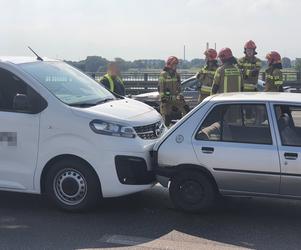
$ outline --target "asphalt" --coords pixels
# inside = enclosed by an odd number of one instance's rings
[[[204,214],[186,214],[174,209],[169,199],[168,193],[164,188],[157,186],[153,189],[137,194],[121,198],[104,200],[95,210],[87,213],[68,213],[58,210],[49,204],[45,197],[16,193],[0,192],[0,249],[95,249],[99,248],[128,249],[226,249],[239,248],[262,249],[301,249],[301,201],[280,200],[261,198],[230,198],[219,201],[215,208]]]

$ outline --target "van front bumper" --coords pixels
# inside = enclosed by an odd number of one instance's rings
[[[150,170],[148,170],[147,165],[147,164],[144,158],[143,158],[132,156],[123,155],[119,155],[115,157],[115,165],[118,178],[121,184],[130,185],[143,185],[150,184],[155,182],[155,176],[154,171]]]

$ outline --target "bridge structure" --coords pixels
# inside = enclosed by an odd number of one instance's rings
[[[126,92],[133,95],[150,92],[157,90],[158,86],[158,80],[160,71],[140,71],[138,72],[122,72],[121,76],[125,84]],[[283,77],[284,85],[301,85],[301,72],[289,69],[283,69]],[[185,71],[180,71],[181,79],[184,80],[194,76],[197,72]],[[96,80],[99,81],[106,72],[85,72]],[[265,80],[265,73],[261,71],[259,77],[261,80]]]

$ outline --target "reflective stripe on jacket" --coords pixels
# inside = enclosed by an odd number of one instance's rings
[[[283,82],[283,78],[281,70],[277,68],[273,68],[271,67],[266,70],[265,81],[265,91],[268,92],[277,92],[279,91],[279,87],[282,86]]]
[[[161,97],[167,96],[168,97],[174,97],[179,95],[181,91],[181,88],[180,77],[178,73],[171,74],[167,71],[162,71],[159,77],[159,92]]]
[[[259,74],[261,67],[261,60],[256,57],[252,57],[250,58],[245,56],[245,57],[239,59],[238,62],[238,67],[242,70],[242,74],[244,85],[244,90],[247,91],[255,91],[257,87],[258,80]]]
[[[214,76],[218,67],[217,65],[207,65],[202,68],[201,69],[198,74],[197,77],[199,79],[201,86],[200,90],[201,94],[210,95],[213,82],[214,78]]]
[[[217,93],[235,92],[239,92],[241,91],[243,87],[242,76],[240,69],[236,66],[232,64],[225,64],[220,67],[217,70],[215,75],[213,84],[212,89],[215,88],[217,89]]]
[[[107,78],[110,84],[110,91],[113,92],[115,91],[115,85],[113,80],[111,76],[107,73],[107,74],[104,75],[104,78]],[[116,76],[117,80],[124,86],[124,84],[122,80],[119,76]]]

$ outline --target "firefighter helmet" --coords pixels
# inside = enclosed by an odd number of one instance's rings
[[[254,49],[254,51],[257,47],[254,41],[250,40],[249,41],[245,43],[244,48],[245,49]]]
[[[224,48],[220,50],[218,54],[218,56],[222,62],[231,58],[232,56],[233,58],[233,56],[232,52],[230,48]]]
[[[208,49],[204,52],[204,54],[209,61],[211,61],[216,60],[217,57],[217,53],[215,49],[210,49],[212,48]]]
[[[178,64],[179,62],[178,58],[174,56],[170,56],[167,60],[166,63],[166,67],[171,68],[173,66]]]
[[[279,53],[275,51],[273,51],[269,52],[266,56],[266,58],[270,64],[282,63],[281,62],[281,57]]]

